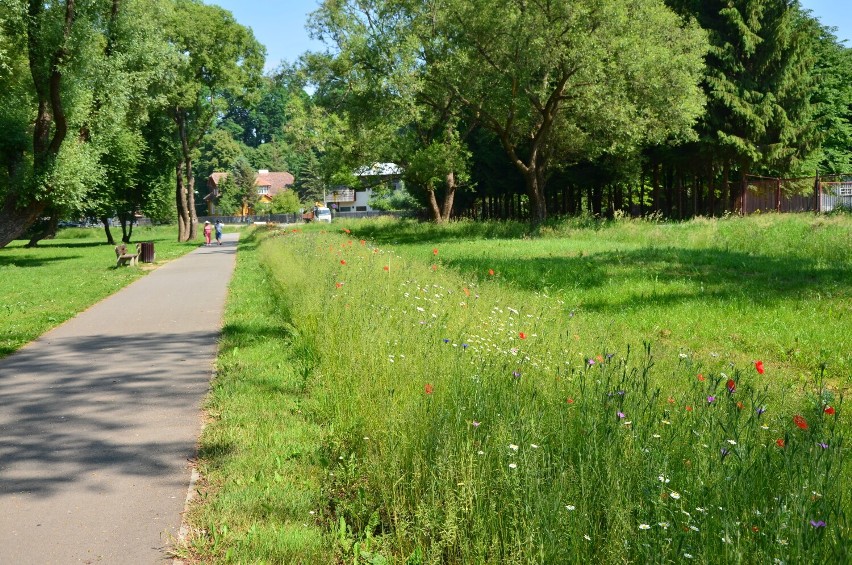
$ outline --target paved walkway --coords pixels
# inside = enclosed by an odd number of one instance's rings
[[[235,263],[237,234],[226,234],[223,246],[203,247],[159,268],[0,362],[0,564],[157,563],[169,559],[165,549],[178,533],[190,478],[188,460],[194,457],[201,424],[201,403],[209,385],[227,288]]]

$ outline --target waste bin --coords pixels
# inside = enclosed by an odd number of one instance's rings
[[[141,255],[140,260],[144,263],[153,263],[155,260],[155,255],[154,242],[141,242]]]

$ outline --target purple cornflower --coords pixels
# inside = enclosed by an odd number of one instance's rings
[[[720,451],[722,460],[729,454],[729,451],[727,449],[723,447]]]
[[[481,422],[473,420],[475,421],[472,421],[472,425],[474,428],[478,428],[480,425],[480,423]]]
[[[707,398],[707,402],[709,403],[713,403],[715,401],[715,397],[713,396],[708,396]]]
[[[611,360],[614,355],[614,353],[607,353],[606,356],[607,360]]]
[[[446,344],[450,342],[451,341],[447,338],[445,338],[444,337],[443,342]]]
[[[468,344],[466,343],[462,343],[463,350],[464,348],[465,350],[468,346]]]
[[[766,410],[766,408],[764,407],[760,407],[756,409],[756,412],[759,418]]]
[[[622,419],[626,418],[626,416],[623,412],[619,411],[617,413],[618,418],[621,419]]]
[[[818,521],[810,520],[810,525],[815,528],[819,528],[827,526],[825,522],[821,520]]]
[[[591,366],[595,365],[595,363],[594,359],[590,359],[592,358],[588,359],[588,365]]]
[[[816,444],[821,447],[822,449],[826,449],[830,446],[828,444],[823,442],[820,442]]]
[[[512,374],[514,378],[519,379],[521,376],[521,372],[517,371],[513,371]]]

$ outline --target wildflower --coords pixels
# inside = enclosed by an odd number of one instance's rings
[[[675,500],[679,500],[681,497],[680,493],[676,491],[672,491],[670,494],[671,498]]]
[[[729,379],[726,384],[727,390],[728,388],[729,393],[734,393],[736,388],[736,384],[734,380],[733,379]]]
[[[810,525],[815,528],[819,528],[827,526],[825,522],[821,520],[818,521],[810,520]]]
[[[824,413],[828,415],[834,415],[836,411],[832,406],[826,406],[824,409]]]
[[[648,530],[652,527],[649,525],[644,523],[639,525],[639,529],[642,530]]]
[[[736,445],[737,443],[736,441],[732,439],[728,439],[727,442],[732,445]]]
[[[689,356],[688,355],[684,353],[680,353],[679,356],[680,359],[685,359]]]
[[[566,505],[566,509],[570,511],[573,511],[577,508],[573,505]]]
[[[434,248],[432,252],[433,252],[433,255],[437,256],[438,254],[439,253],[437,248]]]
[[[510,463],[509,466],[510,469],[515,469],[517,468],[517,464],[515,463]]]
[[[465,294],[465,295],[469,297],[470,296],[470,292],[468,288],[464,287],[463,286],[463,291]]]
[[[472,423],[471,423],[474,428],[478,428],[480,426],[481,422],[473,420]]]
[[[764,369],[764,365],[762,361],[759,360],[755,362],[755,368],[758,373],[762,375],[765,371]]]
[[[462,348],[464,349],[466,349],[470,346],[466,343],[462,343]]]
[[[759,418],[766,410],[766,408],[764,407],[758,407],[756,410],[756,412]]]
[[[527,336],[526,335],[524,332],[519,332],[519,338],[523,340],[524,338],[525,340]]]
[[[569,397],[568,399],[567,397],[567,403],[570,404],[574,404],[574,402],[575,402],[573,398]]]
[[[705,376],[704,378],[703,374],[698,374],[697,379],[702,382],[706,381],[705,380]]]
[[[519,379],[521,376],[521,372],[517,371],[513,371],[512,374],[514,378]]]
[[[341,265],[345,265],[347,264],[345,260],[341,260],[340,263]]]
[[[495,273],[493,269],[489,269],[488,273],[490,277],[491,276],[494,276]]]
[[[808,425],[805,419],[800,415],[797,415],[793,417],[794,424],[801,429],[808,429]]]
[[[586,534],[584,534],[583,537],[585,540],[590,541],[591,541],[591,538]]]
[[[511,444],[507,447],[511,450],[517,452],[519,448],[518,445],[512,444]]]
[[[661,435],[659,434],[653,434],[652,437],[656,439],[662,438],[661,437]]]
[[[384,272],[385,271],[389,271],[389,265],[388,267],[387,265],[383,267]]]
[[[451,341],[447,338],[443,338],[443,342],[446,344],[450,342]]]
[[[617,413],[618,418],[621,419],[622,419],[626,418],[626,416],[623,412],[619,411]]]
[[[670,482],[670,480],[663,475],[659,475],[661,476],[658,476],[658,480],[663,483],[666,484]]]
[[[689,559],[693,559],[693,555],[689,553],[684,553],[684,558]]]
[[[784,448],[785,446],[785,440],[782,438],[777,438],[775,444],[780,448]]]
[[[342,287],[344,283],[342,282],[336,282],[335,285],[338,289]]]
[[[587,363],[588,363],[589,366],[591,366],[595,365],[595,360],[590,358]]]
[[[673,404],[675,403],[675,399],[673,397],[669,396],[667,400],[667,401],[669,404]]]
[[[721,448],[720,452],[722,461],[729,453],[729,449],[728,451],[726,448]]]
[[[828,444],[823,442],[820,442],[816,444],[821,447],[822,449],[826,449],[830,446]]]
[[[669,523],[667,522],[659,522],[658,525],[664,529],[668,529],[669,525]]]
[[[739,401],[736,403],[737,408],[741,410],[744,408],[743,402]]]
[[[433,393],[433,387],[431,384],[427,383],[425,386],[425,394],[430,395]]]
[[[342,231],[348,234],[352,233],[350,232],[352,231],[346,228],[342,228]]]
[[[366,241],[362,239],[360,241],[359,239],[359,243],[362,245],[365,245],[366,243]]]
[[[484,455],[484,451],[480,450],[476,453],[479,455]]]
[[[686,411],[690,412],[694,410],[693,409],[691,405],[688,405],[685,407]]]
[[[431,264],[431,268],[433,271],[437,271],[437,265],[433,264],[432,266]]]
[[[709,403],[713,403],[715,401],[715,397],[713,396],[708,396],[707,398],[707,402]]]
[[[530,444],[530,447],[534,449],[538,449],[540,446],[536,444]]]

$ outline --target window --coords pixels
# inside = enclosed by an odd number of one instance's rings
[[[356,206],[355,208],[356,212],[366,212],[367,210],[367,206]]]
[[[268,195],[270,191],[271,187],[270,185],[262,185],[258,187],[258,194],[261,195]]]
[[[344,207],[340,207],[339,211],[342,212],[349,212],[351,211],[351,207],[349,206],[342,206]]]

